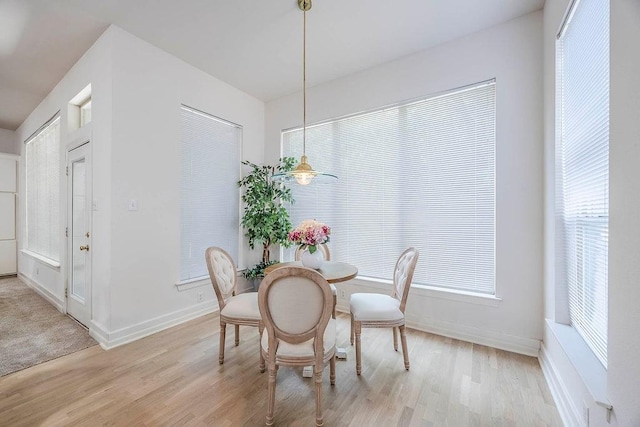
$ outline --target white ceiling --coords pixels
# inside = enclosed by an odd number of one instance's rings
[[[28,115],[111,23],[116,25],[222,80],[264,101],[268,101],[300,90],[302,65],[302,14],[295,0],[0,0],[0,128],[15,130]],[[313,7],[307,14],[307,78],[309,86],[341,77],[501,23],[542,8],[545,0],[314,0]]]

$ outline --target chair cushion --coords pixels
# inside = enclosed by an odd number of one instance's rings
[[[230,296],[235,286],[235,279],[237,276],[237,272],[232,260],[229,255],[219,250],[213,250],[210,255],[210,260],[216,282],[220,291],[224,298]]]
[[[313,343],[313,339],[309,340],[299,344],[293,344],[280,340],[276,355],[282,357],[306,357],[313,358],[314,354]],[[336,345],[336,323],[335,319],[331,318],[325,330],[323,338],[323,345],[325,354]],[[265,328],[262,335],[261,344],[264,351],[268,351],[268,333]]]
[[[220,314],[228,318],[246,319],[259,321],[261,318],[260,312],[258,306],[258,292],[249,292],[234,296],[228,299]]]
[[[350,302],[350,311],[355,321],[391,321],[404,319],[404,315],[400,309],[400,301],[388,295],[373,293],[356,293],[351,295]]]

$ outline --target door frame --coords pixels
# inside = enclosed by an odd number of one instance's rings
[[[65,299],[65,309],[66,313],[88,328],[93,317],[92,296],[92,246],[91,244],[93,232],[92,225],[92,207],[93,203],[92,180],[92,176],[91,135],[86,135],[88,136],[79,138],[67,145],[65,151],[66,190],[67,194],[65,230],[66,248],[66,256]],[[86,222],[88,231],[90,235],[87,239],[90,249],[87,253],[87,261],[85,266],[87,281],[85,288],[84,304],[85,310],[80,317],[77,312],[75,316],[70,312],[71,289],[70,289],[72,277],[73,265],[73,256],[72,252],[73,248],[73,226],[72,222],[73,218],[73,190],[72,186],[73,182],[72,164],[73,156],[73,151],[80,148],[87,150],[84,154],[86,169],[85,181],[86,185]]]

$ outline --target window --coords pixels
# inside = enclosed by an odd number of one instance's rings
[[[316,219],[332,226],[331,245],[332,258],[346,261],[358,266],[360,276],[391,281],[395,263],[400,253],[409,246],[415,246],[422,253],[413,278],[416,284],[495,295],[495,82],[491,81],[455,90],[415,102],[335,120],[307,128],[307,154],[313,168],[337,174],[339,182],[329,185],[292,186],[295,203],[290,207],[293,225],[305,219]],[[282,132],[283,155],[299,158],[302,148],[302,129]],[[291,260],[292,252],[290,248],[282,256]]]
[[[55,117],[26,141],[25,153],[26,187],[26,237],[25,248],[29,251],[47,259],[57,264],[60,260],[60,118]]]
[[[79,106],[80,112],[80,127],[84,126],[89,123],[91,122],[91,118],[92,104],[91,98],[90,98],[85,101]]]
[[[609,153],[609,1],[582,0],[574,3],[557,41],[557,91],[556,95],[557,127],[556,163],[557,167],[557,215],[559,219],[559,244],[557,266],[559,274],[558,286],[562,286],[568,292],[568,306],[570,323],[581,335],[605,367],[607,362],[608,285]]]
[[[184,281],[208,275],[205,259],[205,249],[210,246],[218,246],[226,250],[237,260],[239,236],[239,190],[237,182],[240,178],[240,157],[241,127],[196,110],[183,106],[181,110],[181,148],[182,166],[180,207],[181,211],[181,249],[180,280]]]

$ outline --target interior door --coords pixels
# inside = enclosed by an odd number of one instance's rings
[[[90,144],[88,142],[68,152],[67,159],[68,192],[67,223],[68,270],[67,291],[67,313],[84,325],[88,327],[91,315],[91,178]]]

